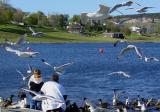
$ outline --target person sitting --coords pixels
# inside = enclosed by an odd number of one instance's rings
[[[40,92],[41,88],[44,83],[42,80],[41,75],[41,71],[39,69],[35,69],[33,72],[33,74],[30,78],[28,83],[29,89],[36,92]],[[38,110],[41,110],[41,102],[40,101],[32,100],[31,103],[30,108]],[[35,95],[31,93],[30,93],[33,98]]]
[[[66,108],[65,100],[66,98],[64,87],[60,84],[59,83],[59,76],[58,74],[54,74],[52,77],[52,80],[44,83],[44,84],[41,89],[41,90],[44,94],[55,98],[56,99],[61,101],[65,103],[56,102],[50,99],[43,100],[42,103],[42,110],[45,112],[64,112]]]

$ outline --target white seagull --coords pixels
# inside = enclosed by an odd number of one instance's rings
[[[123,55],[127,52],[131,50],[135,50],[136,53],[141,60],[143,58],[140,48],[139,48],[134,45],[128,45],[126,48],[122,49],[118,56],[118,59],[122,57],[122,55]]]
[[[124,3],[118,4],[117,4],[110,10],[110,14],[111,13],[115,11],[119,8],[127,6],[130,6],[135,3],[136,4],[140,6],[141,6],[141,5],[137,3],[132,1],[129,1]]]
[[[19,70],[15,70],[22,76],[22,80],[25,81],[31,76],[33,75],[31,74],[30,74],[26,76]]]
[[[107,75],[121,75],[125,77],[130,78],[131,76],[126,73],[122,71],[116,71],[118,72],[113,72]]]
[[[147,12],[147,9],[153,8],[155,7],[144,7],[142,8],[141,8],[137,10],[135,11],[139,13],[143,13]]]
[[[26,58],[30,57],[34,57],[38,54],[40,53],[38,52],[26,51],[22,51],[14,49],[13,49],[10,47],[5,47],[5,50],[9,52],[12,52],[21,57],[26,57]]]
[[[50,100],[61,103],[64,103],[64,101],[59,100],[51,96],[40,94],[30,90],[22,88],[22,90],[26,91],[27,92],[31,93],[35,95],[35,96],[31,99],[40,101],[49,99]]]
[[[64,73],[65,69],[72,65],[74,62],[67,63],[60,66],[53,66],[43,59],[41,59],[42,62],[52,68],[57,74],[62,75]]]
[[[104,108],[98,107],[94,105],[88,100],[86,98],[85,103],[86,105],[90,107],[88,108],[90,112],[108,112],[108,110]]]
[[[41,37],[45,34],[42,32],[35,32],[30,26],[29,29],[32,33],[32,36],[37,37]]]
[[[145,62],[152,61],[152,60],[158,62],[160,61],[160,60],[155,57],[147,57],[145,56],[144,58]]]
[[[101,8],[97,11],[92,13],[81,13],[81,20],[82,24],[86,24],[88,20],[93,20],[98,21],[99,20],[103,20],[109,17],[109,12],[110,8],[104,5],[100,4],[99,7]]]

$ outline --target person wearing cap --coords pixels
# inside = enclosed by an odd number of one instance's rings
[[[41,71],[39,69],[35,69],[33,72],[33,74],[30,78],[28,83],[29,89],[35,92],[40,92],[41,88],[44,83],[42,80],[41,75]],[[31,103],[30,108],[40,110],[41,108],[41,102],[34,100],[32,100]],[[33,98],[35,95],[31,93],[30,93]]]
[[[42,87],[41,90],[44,94],[55,98],[57,100],[63,101],[61,102],[57,102],[50,99],[43,100],[42,103],[42,110],[45,112],[64,112],[66,108],[66,106],[65,102],[66,96],[64,88],[60,83],[59,85],[59,76],[58,74],[54,74],[52,77],[51,81],[45,82]]]

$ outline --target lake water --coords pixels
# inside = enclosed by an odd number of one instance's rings
[[[32,65],[35,68],[41,69],[44,80],[46,80],[52,75],[52,70],[41,62],[41,58],[46,59],[50,63],[54,65],[60,65],[69,62],[73,61],[76,63],[67,69],[64,75],[60,76],[60,82],[65,88],[70,99],[74,101],[82,100],[83,97],[87,97],[93,100],[100,98],[107,100],[111,100],[114,87],[115,88],[120,89],[127,92],[125,94],[131,97],[135,97],[139,95],[146,98],[160,98],[160,62],[149,62],[147,63],[142,60],[139,60],[134,52],[130,52],[124,55],[123,59],[117,60],[117,56],[121,49],[125,47],[125,44],[119,44],[116,48],[110,43],[84,43],[82,44],[30,44],[29,46],[35,51],[41,52],[39,53],[41,54],[34,58],[22,58],[15,55],[11,53],[5,51],[4,49],[0,48],[0,96],[6,97],[12,94],[16,94],[20,88],[21,84],[21,75],[17,74],[16,69],[18,69],[25,73],[28,63]],[[151,56],[160,57],[160,43],[132,43],[141,48],[142,48],[142,52],[147,56]],[[110,73],[116,71],[121,71],[119,70],[127,72],[131,75],[131,78],[127,78],[114,76],[106,76]],[[105,52],[102,54],[98,53],[99,48],[104,48]]]

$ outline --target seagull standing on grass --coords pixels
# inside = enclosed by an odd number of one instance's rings
[[[125,77],[130,78],[131,76],[126,73],[122,71],[116,71],[118,72],[113,72],[107,75],[121,75]]]
[[[74,62],[67,63],[60,66],[53,66],[43,59],[41,59],[42,62],[53,69],[57,74],[62,75],[64,73],[65,69],[72,65]]]
[[[139,58],[142,59],[143,58],[140,48],[139,48],[134,45],[128,45],[126,48],[122,49],[118,56],[118,59],[122,57],[122,55],[123,55],[127,52],[131,50],[135,50],[136,53]]]

